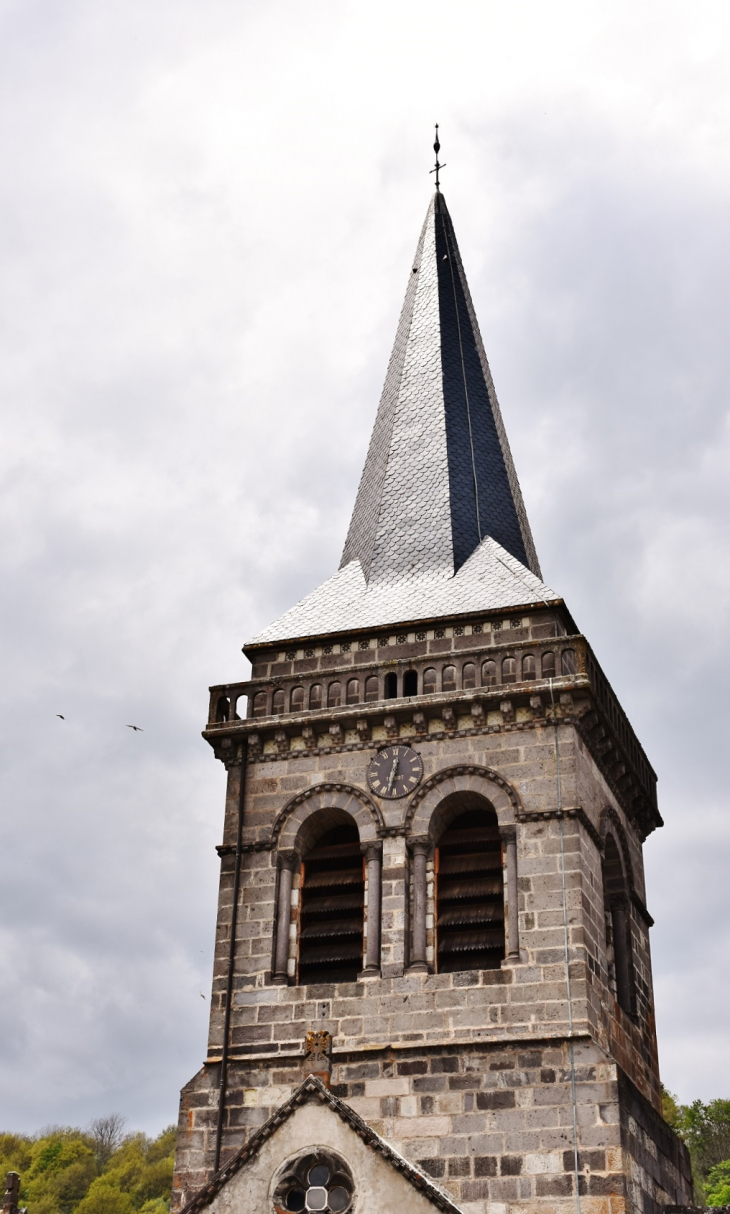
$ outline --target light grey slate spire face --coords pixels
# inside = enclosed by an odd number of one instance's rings
[[[417,249],[371,441],[340,567],[358,559],[368,585],[431,573],[456,573],[485,538],[490,537],[540,578],[540,569],[451,221],[442,193],[436,193],[430,204]]]

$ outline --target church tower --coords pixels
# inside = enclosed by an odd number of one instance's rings
[[[181,1093],[175,1209],[254,1214],[312,1210],[341,1214],[562,1212],[651,1214],[692,1201],[687,1151],[662,1119],[642,847],[660,820],[654,772],[594,654],[559,594],[543,581],[449,212],[437,187],[421,233],[340,567],[334,575],[246,645],[251,681],[212,688],[206,738],[228,773],[208,1054],[201,1069]]]

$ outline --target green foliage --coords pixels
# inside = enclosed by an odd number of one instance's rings
[[[677,1097],[661,1084],[662,1113],[665,1121],[676,1131],[680,1131],[681,1109]]]
[[[662,1088],[662,1108],[665,1119],[687,1144],[690,1152],[695,1191],[695,1200],[698,1204],[717,1205],[730,1204],[730,1177],[722,1169],[730,1169],[730,1100],[717,1099],[706,1104],[698,1099],[688,1106],[680,1105],[671,1093]],[[724,1199],[720,1200],[717,1194],[724,1194]]]
[[[175,1127],[169,1127],[153,1140],[142,1134],[122,1136],[123,1119],[114,1115],[92,1123],[88,1133],[74,1128],[49,1127],[35,1137],[6,1133],[0,1135],[0,1176],[14,1170],[21,1175],[21,1202],[28,1207],[29,1214],[168,1214],[174,1159]]]
[[[718,1164],[710,1170],[705,1185],[705,1194],[708,1206],[725,1206],[730,1205],[730,1158]]]

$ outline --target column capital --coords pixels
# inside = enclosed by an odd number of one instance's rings
[[[409,838],[407,842],[410,851],[415,855],[429,855],[433,847],[433,843],[429,835],[417,836]]]
[[[380,859],[382,856],[383,845],[381,840],[365,842],[360,845],[360,850],[368,862],[372,860]]]
[[[299,853],[293,849],[284,849],[278,852],[277,859],[277,864],[280,869],[286,869],[293,872],[300,862]]]
[[[505,824],[498,827],[500,838],[504,841],[515,841],[517,836],[517,829],[516,824]]]

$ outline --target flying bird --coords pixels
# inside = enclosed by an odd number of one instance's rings
[[[64,714],[54,714],[58,717],[63,720],[65,720],[65,717],[62,715]]]
[[[199,992],[201,998],[205,1000],[206,998],[206,996],[201,992]]]
[[[135,731],[144,731],[142,727],[139,727],[135,725],[129,724],[125,726],[127,727],[134,730]]]

